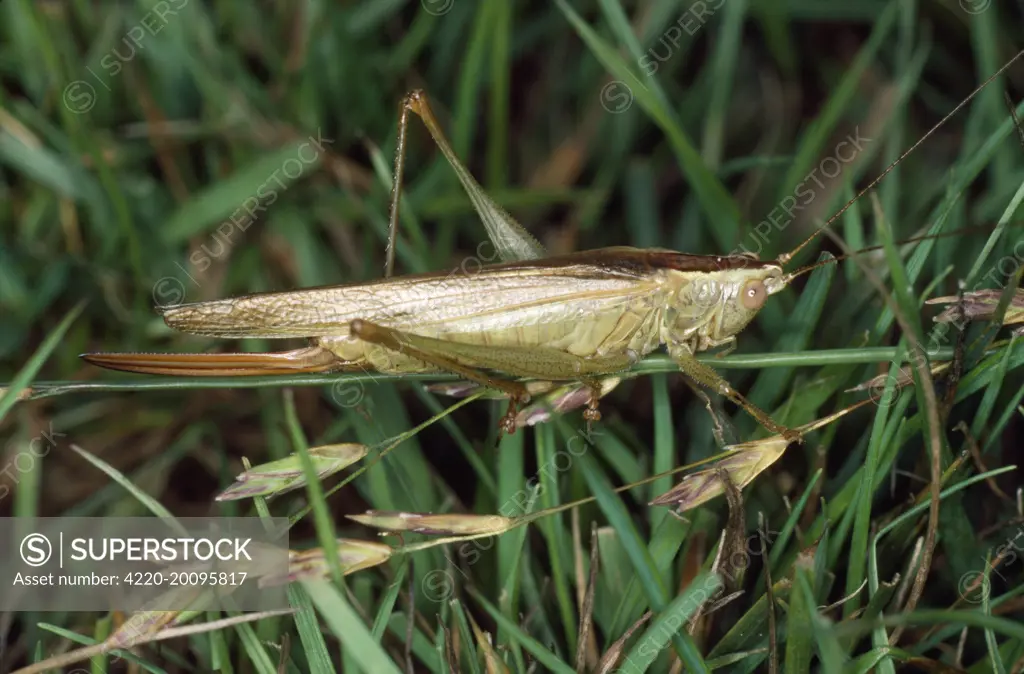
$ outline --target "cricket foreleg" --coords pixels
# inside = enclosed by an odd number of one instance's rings
[[[684,373],[696,382],[726,397],[744,409],[763,426],[774,434],[780,435],[790,441],[800,441],[801,437],[798,432],[781,425],[776,422],[765,412],[745,398],[737,391],[720,375],[712,368],[700,362],[685,347],[681,346],[670,350],[670,354]]]
[[[461,364],[453,358],[453,344],[442,340],[418,336],[358,319],[351,322],[350,327],[352,335],[364,341],[421,361],[445,371],[457,374],[484,387],[501,391],[509,397],[509,408],[500,423],[501,430],[510,434],[514,432],[516,426],[515,420],[519,405],[530,401],[530,396],[525,385],[517,382],[495,378],[480,369]]]
[[[737,341],[735,335],[728,338],[711,344],[716,347],[723,346],[726,347],[715,353],[715,358],[721,358],[733,352],[737,347]]]

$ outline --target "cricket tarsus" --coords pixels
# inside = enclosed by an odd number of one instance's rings
[[[597,422],[601,420],[602,416],[599,409],[599,403],[601,391],[600,383],[596,384],[589,384],[590,396],[586,409],[583,413],[583,418],[588,422]]]

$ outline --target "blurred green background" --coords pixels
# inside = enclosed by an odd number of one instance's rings
[[[70,449],[75,444],[114,468],[176,515],[254,515],[251,503],[212,501],[243,466],[287,456],[301,445],[348,441],[375,445],[415,426],[452,402],[412,382],[344,382],[283,390],[270,380],[233,388],[104,372],[78,360],[87,351],[279,350],[289,344],[220,342],[170,332],[152,306],[377,278],[383,270],[398,103],[411,88],[425,89],[454,148],[489,192],[555,254],[621,244],[719,255],[744,249],[767,258],[791,249],[1016,53],[1024,36],[1021,6],[987,0],[904,2],[881,0],[590,0],[159,1],[0,1],[0,382],[11,382],[52,334],[23,402],[1,401],[0,515],[144,515],[141,501]],[[300,629],[282,671],[330,671],[324,652],[349,671],[382,671],[358,654],[369,648],[401,669],[489,671],[466,616],[493,634],[497,657],[511,670],[575,671],[592,523],[600,527],[601,563],[591,629],[580,654],[588,672],[648,607],[658,614],[710,565],[728,512],[723,498],[679,521],[645,504],[674,484],[669,477],[617,496],[609,489],[718,452],[706,408],[660,356],[604,399],[596,451],[555,471],[543,471],[581,422],[578,413],[494,443],[501,402],[475,402],[421,432],[325,503],[338,535],[370,539],[374,532],[342,517],[369,509],[493,513],[541,480],[537,509],[597,494],[594,503],[480,544],[479,563],[436,549],[349,577],[342,597],[384,634],[338,640],[338,622],[302,603],[306,617],[327,619],[323,652]],[[783,539],[772,541],[771,573],[809,594],[787,599],[776,620],[792,641],[768,648],[762,559],[755,559],[733,602],[652,656],[651,671],[671,672],[675,662],[753,672],[777,656],[794,673],[812,658],[827,671],[887,670],[918,657],[973,671],[1009,671],[1022,657],[1020,562],[1005,545],[1021,527],[1017,471],[945,495],[921,607],[942,626],[908,628],[895,652],[880,650],[888,633],[842,632],[860,613],[900,615],[928,525],[926,507],[910,515],[876,552],[880,579],[904,578],[898,589],[862,588],[873,532],[927,497],[932,451],[917,388],[873,390],[879,400],[798,446],[743,493],[748,536],[762,513]],[[873,193],[895,240],[972,226],[972,231],[901,250],[905,268],[879,250],[861,258],[895,296],[921,342],[951,358],[960,333],[934,329],[928,297],[1019,283],[1019,217],[1024,158],[1006,99],[1020,111],[1024,64],[1018,62],[912,153]],[[786,424],[801,425],[866,397],[844,390],[888,370],[904,331],[860,267],[846,260],[775,296],[721,365],[733,385]],[[942,441],[943,489],[1020,461],[1021,354],[1015,344],[982,354],[977,325],[968,332],[959,387],[939,381],[939,401],[952,388],[956,398],[937,432]],[[448,270],[494,260],[483,228],[450,168],[415,117],[410,124],[398,273]],[[241,630],[143,648],[141,658],[168,671],[262,671],[254,648],[276,663],[281,650],[247,641]],[[0,669],[68,645],[37,625],[41,616],[15,615],[2,624],[7,643]],[[884,242],[871,200],[864,198],[832,227],[852,249]],[[44,620],[99,638],[120,618],[72,614]],[[1004,549],[984,607],[961,581]],[[757,431],[750,419],[713,398],[730,440],[750,440]],[[277,646],[298,628],[291,618],[260,622],[253,631]],[[44,431],[64,434],[29,466],[23,449]],[[317,531],[307,518],[293,530],[292,547],[316,546]],[[270,503],[274,515],[290,514],[309,497],[304,490]],[[797,259],[804,264],[840,246],[823,237]],[[763,620],[726,639],[731,624],[757,614]],[[118,390],[46,388],[120,381]],[[825,617],[812,610],[857,594]],[[221,646],[237,668],[216,664]],[[957,652],[961,629],[971,624],[963,653]]]

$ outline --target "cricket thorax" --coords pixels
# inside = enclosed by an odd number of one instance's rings
[[[751,322],[763,306],[768,296],[782,289],[782,269],[775,265],[767,264],[759,268],[726,270],[711,272],[681,272],[682,282],[679,290],[667,308],[663,328],[663,341],[669,345],[685,345],[694,353],[728,343]]]

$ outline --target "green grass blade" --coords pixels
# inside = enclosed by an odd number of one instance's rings
[[[71,325],[81,313],[85,305],[84,300],[70,310],[36,350],[26,364],[18,371],[13,380],[2,387],[2,396],[0,396],[0,422],[4,419],[7,413],[18,400],[23,390],[30,384],[49,356],[61,343]]]
[[[722,580],[717,574],[701,573],[695,577],[687,587],[664,608],[650,624],[634,646],[623,658],[622,664],[628,667],[628,671],[646,671],[666,646],[674,634],[679,634],[690,618],[717,592],[724,586]]]
[[[402,674],[400,670],[386,653],[351,605],[335,587],[326,581],[314,580],[301,580],[303,587],[329,628],[341,642],[343,651],[354,659],[364,671],[382,674]]]
[[[737,205],[718,179],[708,168],[677,120],[650,89],[639,80],[632,70],[611,46],[606,43],[576,12],[565,0],[556,0],[556,4],[599,61],[617,78],[629,88],[630,94],[666,135],[680,163],[680,167],[693,187],[701,206],[712,224],[712,231],[723,250],[730,250],[741,218]]]

